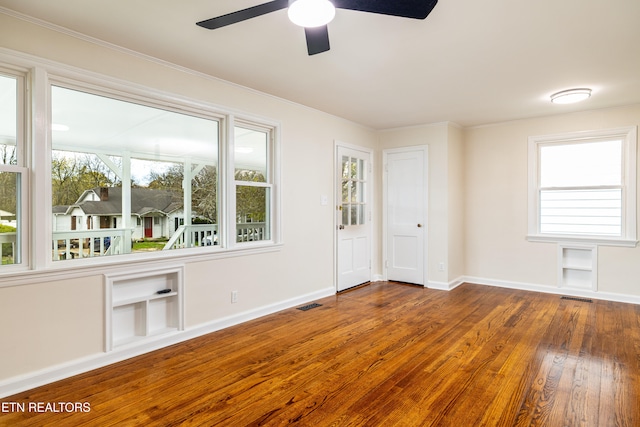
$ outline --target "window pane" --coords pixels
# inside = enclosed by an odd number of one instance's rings
[[[12,172],[0,172],[0,237],[1,265],[17,264],[21,263],[20,256],[20,229],[21,229],[19,208],[20,204],[20,174]]]
[[[342,183],[341,188],[342,198],[342,202],[346,203],[350,201],[350,188],[349,183],[351,182],[347,180],[343,180]]]
[[[357,158],[351,158],[350,161],[350,172],[349,177],[352,179],[357,179],[358,177],[358,167],[359,163]]]
[[[365,223],[365,218],[366,206],[365,202],[366,180],[366,160],[355,157],[342,156],[342,181],[341,185],[342,197],[342,225],[348,226],[353,225],[361,225]]]
[[[364,203],[365,201],[365,183],[363,182],[358,182],[357,189],[358,187],[358,196],[356,200],[356,201],[360,203]]]
[[[357,202],[359,199],[358,187],[358,183],[355,181],[350,181],[349,184],[350,190],[349,188],[350,194],[350,201],[353,202]]]
[[[356,204],[350,206],[351,210],[350,225],[358,225],[358,209],[361,207],[358,205],[354,205]]]
[[[235,179],[239,181],[267,182],[268,173],[267,166],[268,132],[238,127],[234,127],[235,139],[234,155],[235,173]]]
[[[622,181],[622,141],[618,140],[558,145],[549,145],[541,146],[540,153],[541,168],[540,173],[540,184],[542,188],[557,187],[567,187],[620,185]]]
[[[59,87],[52,87],[52,145],[52,187],[54,211],[53,234],[54,260],[165,250],[215,244],[217,228],[217,181],[219,125],[217,121]]]
[[[234,167],[236,184],[236,242],[258,241],[271,239],[270,221],[271,211],[270,201],[271,179],[268,165],[271,130],[260,130],[238,126],[234,129]],[[253,185],[243,185],[242,182],[253,183]]]
[[[541,191],[540,214],[540,229],[541,233],[595,235],[621,236],[622,232],[621,218],[622,214],[622,192],[619,188],[612,190],[549,190]]]
[[[270,239],[269,212],[270,189],[265,187],[236,185],[236,208],[237,216],[236,220],[237,234],[237,242],[257,241]]]
[[[347,156],[343,156],[342,159],[342,175],[343,179],[348,179],[350,175],[349,170],[349,157]]]
[[[218,200],[217,196],[218,180],[217,168],[213,166],[205,166],[193,177],[192,184],[192,204],[193,228],[199,230],[197,240],[200,244],[205,246],[218,245]],[[184,218],[178,221],[184,222]],[[181,224],[176,224],[176,228]]]
[[[17,82],[15,78],[0,75],[0,164],[17,164],[16,140],[17,138]]]

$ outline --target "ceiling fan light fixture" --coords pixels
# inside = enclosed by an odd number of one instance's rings
[[[579,102],[588,99],[591,95],[591,89],[585,88],[574,89],[566,90],[555,93],[551,95],[551,102],[557,104],[567,104]]]
[[[324,26],[333,20],[335,16],[335,6],[328,0],[293,0],[289,6],[288,11],[289,19],[296,25],[308,28]]]

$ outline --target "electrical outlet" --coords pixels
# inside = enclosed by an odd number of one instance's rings
[[[445,266],[444,262],[439,262],[438,265],[438,271],[443,272],[445,270]]]
[[[231,303],[237,303],[238,301],[238,291],[236,290],[231,292]]]

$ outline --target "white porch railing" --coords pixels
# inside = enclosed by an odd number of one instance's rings
[[[52,247],[54,261],[67,259],[84,258],[127,253],[132,252],[131,239],[125,239],[125,229],[102,229],[100,230],[81,230],[58,232],[53,232]],[[198,224],[187,226],[180,226],[166,243],[163,250],[203,246],[218,245],[217,233],[218,229],[218,224]],[[268,233],[265,223],[243,223],[236,226],[236,242],[243,242],[258,241],[268,239]],[[9,239],[12,233],[2,233],[0,238]],[[12,242],[15,246],[15,232],[13,238]]]
[[[195,224],[197,225],[184,226],[180,226],[165,245],[163,249],[164,250],[189,247],[217,245],[217,236],[218,224]]]
[[[131,251],[131,244],[129,241],[129,247],[125,248],[126,241],[124,238],[125,230],[119,229],[103,229],[101,230],[82,230],[59,232],[54,232],[52,245],[54,261],[68,259],[93,257],[107,255],[126,253]]]
[[[266,227],[266,223],[260,222],[261,223],[255,222],[257,223],[241,223],[236,225],[236,242],[243,242],[256,241],[267,240],[268,236]]]

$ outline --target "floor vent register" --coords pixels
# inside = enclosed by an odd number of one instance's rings
[[[322,306],[322,304],[316,303],[311,303],[297,308],[298,310],[305,311],[318,307]]]

